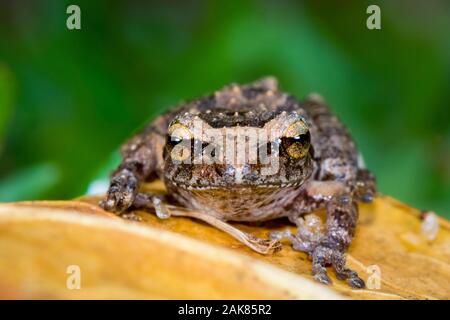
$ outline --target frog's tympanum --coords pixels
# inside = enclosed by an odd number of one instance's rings
[[[107,197],[100,203],[104,209],[123,215],[129,215],[128,209],[155,209],[158,216],[164,218],[170,215],[168,204],[177,205],[198,213],[197,217],[228,233],[258,252],[265,254],[281,249],[280,238],[288,238],[296,250],[307,252],[312,260],[312,272],[316,280],[326,284],[331,283],[326,267],[331,265],[339,278],[347,280],[352,287],[361,288],[365,285],[356,272],[346,267],[345,253],[354,235],[358,216],[358,201],[371,202],[375,192],[375,180],[373,175],[366,169],[353,141],[345,127],[330,110],[319,95],[313,94],[301,102],[289,94],[279,90],[276,79],[270,77],[245,85],[232,84],[213,94],[183,104],[159,117],[122,147],[123,161],[112,175]],[[284,232],[272,233],[270,239],[259,239],[232,226],[226,221],[264,221],[285,216],[298,227],[297,233]],[[166,196],[140,192],[140,184],[158,177],[164,181],[168,192]],[[323,227],[318,216],[305,214],[326,208],[327,220]]]

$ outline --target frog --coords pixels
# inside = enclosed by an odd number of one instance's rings
[[[357,272],[346,266],[346,253],[355,235],[360,202],[371,203],[376,195],[376,179],[367,168],[349,131],[319,94],[313,93],[301,100],[279,88],[278,80],[271,75],[246,84],[232,83],[213,93],[181,103],[156,118],[130,139],[121,147],[122,161],[111,175],[109,187],[104,198],[99,204],[103,209],[125,217],[133,216],[133,210],[154,210],[159,218],[165,219],[173,215],[173,208],[179,208],[186,216],[201,220],[229,234],[253,250],[262,254],[271,254],[281,250],[283,240],[288,241],[294,250],[306,253],[312,264],[312,277],[319,282],[328,285],[332,283],[327,268],[331,267],[340,281],[346,281],[353,288],[364,288],[365,284]],[[272,232],[266,239],[257,237],[234,226],[232,222],[259,223],[280,218],[295,226],[296,233],[288,230]],[[166,194],[155,194],[141,190],[142,183],[162,179],[167,190]],[[320,210],[327,212],[325,222],[314,213]]]

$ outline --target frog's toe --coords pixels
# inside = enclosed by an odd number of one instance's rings
[[[105,200],[101,201],[99,205],[104,209],[108,211],[117,213],[121,213],[128,209],[133,203],[135,198],[136,192],[138,186],[137,179],[132,175],[124,175],[119,176],[112,179]]]
[[[370,203],[373,202],[374,197],[372,193],[366,193],[361,196],[361,201],[366,203]]]
[[[344,269],[343,271],[339,271],[335,270],[336,272],[336,277],[340,280],[347,280],[348,283],[352,288],[361,289],[365,287],[365,282],[360,278],[356,272],[350,269]]]
[[[269,254],[277,252],[281,250],[282,249],[282,245],[280,241],[276,239],[272,238],[273,239],[266,239],[258,238],[252,235],[248,235],[248,244],[250,248],[262,254]]]
[[[314,279],[324,284],[331,284],[332,282],[327,273],[326,267],[331,261],[333,254],[333,249],[327,247],[322,245],[317,245],[310,254],[312,259],[312,270]]]
[[[111,212],[120,213],[124,212],[124,211],[130,207],[133,201],[133,194],[128,192],[121,193],[119,192],[110,191],[107,195],[106,199],[102,200],[99,204],[103,209]]]
[[[348,279],[348,282],[349,284],[352,288],[361,289],[365,288],[365,283],[361,278],[356,275],[355,277],[352,277]]]
[[[346,267],[346,259],[344,253],[338,251],[334,251],[331,260],[332,265],[338,279],[342,280],[346,280],[352,288],[364,288],[365,284],[363,280],[358,276],[357,272],[353,270]]]
[[[127,220],[139,222],[143,221],[141,217],[134,213],[125,213],[120,215],[121,217]]]
[[[314,279],[319,282],[323,284],[328,285],[332,284],[332,282],[328,275],[327,275],[326,271],[322,271],[324,272],[319,272],[315,274],[314,275]]]
[[[282,245],[280,241],[273,239],[269,240],[267,241],[269,241],[268,246],[269,250],[273,253],[274,253],[278,252],[282,250]]]

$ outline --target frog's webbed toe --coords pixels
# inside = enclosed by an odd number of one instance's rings
[[[165,196],[148,193],[138,193],[135,198],[133,204],[133,208],[138,209],[154,209],[156,214],[158,218],[162,219],[166,219],[170,217],[171,213],[164,200]]]
[[[273,232],[271,235],[272,237],[280,240],[284,238],[288,239],[291,243],[294,250],[308,253],[312,260],[312,272],[314,279],[321,283],[326,284],[331,284],[332,282],[327,273],[326,266],[330,264],[333,253],[331,249],[323,246],[319,244],[320,240],[314,240],[310,238],[301,237],[302,233],[301,231],[296,234],[294,234],[289,231],[282,231],[280,232]]]
[[[271,237],[278,240],[285,238],[290,241],[294,250],[308,253],[312,260],[312,272],[314,279],[323,284],[331,284],[332,282],[327,273],[327,267],[331,266],[334,270],[338,279],[347,281],[352,288],[365,288],[364,281],[358,276],[357,272],[346,267],[346,263],[345,254],[332,236],[326,233],[320,222],[320,218],[313,214],[303,217],[293,220],[296,224],[298,228],[295,234],[287,230],[275,232],[271,233]]]
[[[327,273],[326,266],[330,264],[333,253],[331,249],[320,245],[320,239],[317,239],[310,234],[300,226],[298,231],[295,235],[289,231],[273,232],[270,237],[280,240],[284,238],[288,239],[291,243],[294,250],[308,253],[312,260],[312,271],[314,279],[324,284],[331,284],[332,282]]]
[[[289,230],[285,230],[287,231],[276,231],[271,233],[270,236],[273,239],[279,240],[279,241],[283,239],[288,239],[292,246],[294,250],[304,252],[310,252],[312,247],[315,244],[310,241],[303,239],[302,239],[296,234],[291,233]]]
[[[357,272],[350,269],[345,266],[346,264],[345,254],[337,249],[329,247],[325,245],[318,245],[310,254],[312,258],[313,262],[313,274],[315,279],[325,284],[330,284],[331,282],[327,274],[326,266],[331,265],[336,273],[336,277],[341,280],[347,280],[347,281],[351,287],[360,289],[365,287],[364,281],[358,276]]]
[[[331,258],[331,263],[338,279],[343,280],[347,280],[347,281],[351,287],[360,289],[365,287],[364,281],[358,276],[357,272],[346,267],[346,263],[345,254],[339,251],[333,250]]]
[[[124,219],[132,221],[141,222],[142,220],[142,218],[136,214],[132,212],[128,212],[120,214],[120,217]]]
[[[106,199],[100,202],[100,205],[106,210],[115,212],[123,218],[132,221],[142,221],[142,218],[133,212],[126,209],[153,209],[159,218],[164,219],[170,217],[170,212],[163,202],[163,196],[144,193],[138,193],[133,190],[129,192],[127,190],[117,191],[116,190],[113,184],[109,191]]]
[[[327,273],[326,265],[328,264],[332,255],[332,249],[322,246],[318,246],[310,253],[312,260],[312,272],[315,279],[320,282],[327,285],[332,283],[332,282]]]
[[[276,239],[272,238],[270,239],[266,239],[258,238],[250,234],[247,234],[247,243],[244,243],[248,246],[253,250],[262,254],[269,254],[277,252],[281,250],[282,249],[282,245],[280,241]]]

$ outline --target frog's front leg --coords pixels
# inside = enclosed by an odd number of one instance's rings
[[[100,202],[100,206],[104,209],[126,217],[131,215],[124,212],[133,204],[141,183],[151,175],[155,171],[156,165],[156,156],[154,151],[153,140],[143,133],[135,136],[121,149],[123,160],[117,169],[111,176],[110,184],[105,198]]]
[[[325,265],[331,264],[338,278],[343,280],[347,280],[351,287],[362,288],[365,286],[364,281],[360,278],[356,272],[346,267],[345,252],[350,244],[354,234],[358,216],[358,207],[356,201],[349,195],[342,195],[335,197],[327,203],[327,231],[325,236],[317,242],[317,246],[310,252],[313,262],[313,269],[314,277],[319,281],[327,284],[331,282],[326,273]]]
[[[294,207],[290,219],[298,226],[297,234],[286,232],[271,235],[274,239],[289,238],[295,250],[307,252],[312,260],[312,270],[314,278],[323,284],[330,284],[331,280],[327,274],[327,266],[331,265],[339,279],[348,281],[351,286],[357,288],[364,288],[364,282],[356,272],[346,267],[345,252],[350,244],[354,234],[358,216],[357,200],[352,197],[353,192],[342,183],[333,181],[314,181],[305,188],[305,192]],[[325,208],[327,212],[327,219],[325,229],[321,224],[320,219],[314,215],[309,215],[304,218],[298,216],[321,208]]]
[[[256,252],[263,254],[269,254],[281,250],[281,243],[275,239],[263,239],[242,231],[228,223],[213,216],[200,211],[195,211],[172,205],[167,204],[163,196],[145,193],[138,193],[136,196],[132,206],[135,209],[150,210],[154,209],[159,218],[167,218],[171,216],[186,217],[197,219],[207,223],[220,230],[230,235]]]

